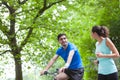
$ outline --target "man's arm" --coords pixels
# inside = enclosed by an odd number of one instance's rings
[[[65,65],[66,68],[68,68],[72,60],[73,56],[75,52],[76,51],[72,50],[69,52],[69,55],[67,61]]]
[[[43,71],[40,72],[41,75],[43,75],[45,71],[49,71],[47,70],[52,66],[59,56],[58,55],[54,55],[52,59],[50,60],[48,64]]]
[[[69,67],[72,60],[74,54],[74,50],[71,50],[69,53],[67,61],[65,65],[65,66],[60,69],[59,68],[59,72],[64,72],[66,68],[68,68]]]

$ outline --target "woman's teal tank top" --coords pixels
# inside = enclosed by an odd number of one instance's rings
[[[111,58],[98,58],[99,62],[98,67],[98,74],[100,74],[107,75],[112,73],[117,72],[117,70],[114,60]],[[97,41],[96,44],[96,49],[95,53],[100,52],[104,54],[112,54],[112,52],[108,46],[106,44],[106,39],[105,37],[99,45]]]

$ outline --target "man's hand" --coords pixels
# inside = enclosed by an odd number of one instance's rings
[[[64,70],[68,68],[65,67],[63,67],[59,69],[59,73],[66,71]]]
[[[44,75],[45,71],[48,71],[46,70],[42,70],[41,72],[40,70],[40,75]]]

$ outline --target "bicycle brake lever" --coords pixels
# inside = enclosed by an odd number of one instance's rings
[[[48,73],[49,72],[45,71],[44,74],[47,75]]]
[[[56,70],[57,71],[59,71],[58,67]]]

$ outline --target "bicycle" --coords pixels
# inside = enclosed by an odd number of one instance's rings
[[[45,71],[44,74],[45,75],[51,75],[55,78],[52,80],[56,80],[55,77],[58,73],[58,70],[60,69],[56,69],[56,71],[52,72]]]

